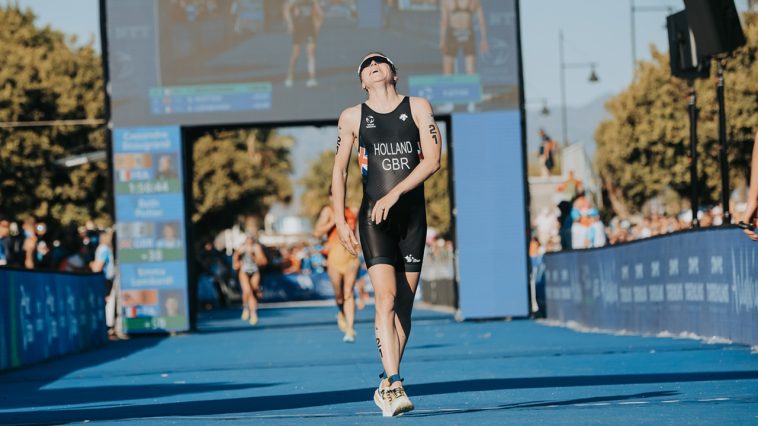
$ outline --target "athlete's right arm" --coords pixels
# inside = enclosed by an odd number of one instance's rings
[[[444,50],[445,48],[446,33],[448,24],[448,19],[447,2],[443,0],[440,5],[441,7],[441,11],[440,34],[440,41],[439,45],[440,49]]]
[[[291,5],[292,7],[290,0],[285,0],[283,3],[283,14],[286,25],[289,33],[292,33],[293,29],[293,24],[291,14]]]
[[[341,243],[351,254],[357,255],[357,251],[358,241],[353,232],[347,224],[344,216],[347,173],[352,148],[357,139],[360,117],[360,106],[354,106],[343,111],[339,118],[338,127],[337,152],[335,158],[332,176],[332,198],[334,213],[334,218]]]
[[[321,237],[327,233],[335,225],[333,216],[332,216],[330,207],[324,207],[321,212],[317,221],[314,227],[314,236]]]

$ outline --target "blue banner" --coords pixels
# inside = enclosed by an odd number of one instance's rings
[[[27,271],[0,268],[0,370],[27,365],[54,357],[102,345],[107,340],[104,313],[105,280],[102,274],[90,274],[86,275]]]
[[[456,205],[456,249],[458,256],[459,305],[461,317],[465,319],[498,318],[529,315],[528,296],[527,223],[524,204],[525,196],[524,176],[525,170],[522,153],[520,115],[519,111],[507,111],[472,114],[454,114],[452,118],[454,166],[454,190]]]
[[[758,345],[758,244],[748,240],[740,230],[715,228],[693,232],[684,232],[598,249],[571,251],[547,254],[544,259],[547,311],[548,318],[565,322],[573,321],[586,326],[612,330],[625,330],[645,334],[668,332],[674,334],[691,333],[699,336],[724,338],[738,343]]]
[[[114,185],[116,196],[116,213],[118,236],[118,248],[117,253],[121,276],[121,299],[123,310],[125,332],[184,331],[189,328],[186,238],[185,232],[181,134],[179,127],[147,127],[147,128],[114,129]]]

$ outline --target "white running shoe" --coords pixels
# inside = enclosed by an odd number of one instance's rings
[[[382,415],[385,417],[390,417],[399,416],[407,412],[411,411],[415,408],[402,387],[390,389],[388,380],[385,379],[380,382],[380,386],[375,390],[374,397],[374,402],[382,411]]]
[[[390,392],[393,396],[390,402],[390,410],[391,416],[398,416],[411,411],[415,408],[413,404],[410,400],[405,392],[403,386],[395,388],[386,390],[385,395]]]
[[[316,79],[312,78],[306,82],[306,87],[314,87],[318,86],[318,83]]]
[[[286,78],[284,82],[285,87],[292,87],[293,85],[293,80],[290,78]]]
[[[392,417],[389,399],[393,398],[389,391],[389,383],[387,379],[382,379],[379,386],[374,393],[374,401],[378,408],[382,411],[382,415],[385,417]],[[387,399],[385,399],[385,394],[387,394]]]
[[[354,330],[348,330],[345,334],[343,338],[343,342],[348,343],[355,343],[356,334]]]
[[[247,309],[243,309],[242,311],[241,318],[243,320],[248,320],[250,315],[249,316],[249,311]]]

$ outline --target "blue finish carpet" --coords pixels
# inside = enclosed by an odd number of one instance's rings
[[[412,333],[401,371],[416,410],[396,419],[384,419],[371,400],[381,368],[373,336],[373,306],[358,312],[356,344],[343,343],[335,319],[336,307],[263,308],[256,328],[240,320],[238,310],[202,312],[197,333],[168,337],[136,337],[126,341],[111,342],[103,348],[0,374],[0,424],[57,424],[74,423],[163,425],[168,424],[358,424],[396,422],[419,424],[577,424],[758,424],[758,355],[751,354],[750,347],[676,339],[581,333],[528,320],[458,323],[449,314],[416,308]]]

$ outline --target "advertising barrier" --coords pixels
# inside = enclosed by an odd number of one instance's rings
[[[105,282],[102,274],[73,274],[18,270],[0,268],[0,370],[19,367],[54,357],[102,345],[107,341],[104,313],[104,300]]]
[[[644,334],[655,334],[666,332],[676,335],[690,333],[698,336],[724,338],[737,343],[758,345],[758,245],[746,238],[742,232],[734,228],[714,228],[672,234],[626,244],[595,249],[551,253],[544,256],[547,311],[547,318],[564,322],[573,321],[584,326],[613,330],[623,330]]]

